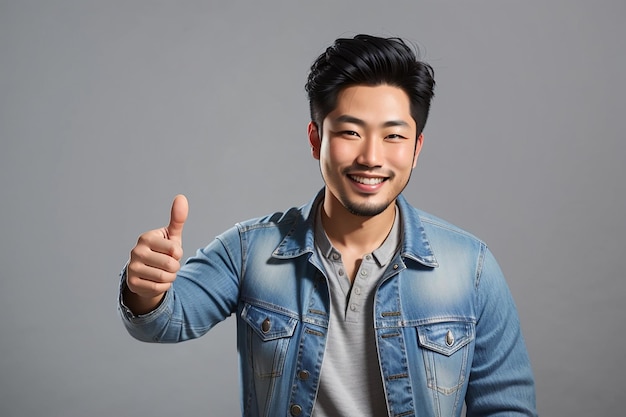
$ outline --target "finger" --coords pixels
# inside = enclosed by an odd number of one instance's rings
[[[175,273],[180,269],[180,264],[179,260],[167,254],[160,253],[156,252],[149,252],[144,255],[138,255],[134,257],[131,257],[131,262],[134,261],[148,267],[154,268],[162,270],[166,272]]]
[[[157,253],[169,255],[176,260],[180,260],[183,254],[181,243],[167,239],[167,230],[162,229],[147,232],[140,236],[137,244],[131,252],[131,255],[143,260],[148,260],[152,253]]]
[[[129,276],[126,282],[128,289],[133,293],[145,298],[150,298],[159,296],[163,294],[171,288],[172,282],[159,282],[143,279],[136,276]]]
[[[146,265],[141,262],[130,262],[128,268],[128,274],[130,278],[138,280],[134,284],[139,285],[139,281],[150,281],[156,283],[162,283],[171,284],[176,278],[176,272],[172,272]]]
[[[171,210],[170,221],[167,230],[168,238],[182,244],[182,235],[183,227],[188,215],[188,202],[185,196],[181,194],[176,196],[172,204]]]

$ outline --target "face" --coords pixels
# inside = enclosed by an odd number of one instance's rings
[[[402,89],[388,85],[372,86],[357,85],[345,88],[338,95],[336,108],[324,118],[321,133],[314,123],[310,123],[308,131],[313,156],[320,161],[320,169],[326,185],[326,197],[330,198],[350,213],[361,216],[375,216],[392,207],[396,198],[408,183],[411,173],[417,162],[423,139],[422,134],[417,138],[416,124],[411,115],[409,98]]]

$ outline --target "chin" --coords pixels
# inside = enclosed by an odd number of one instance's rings
[[[343,205],[350,213],[357,216],[368,217],[372,217],[382,213],[389,207],[390,203],[374,204],[371,203],[359,204],[350,201],[346,201]]]

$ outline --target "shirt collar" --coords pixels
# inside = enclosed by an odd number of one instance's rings
[[[371,253],[378,266],[382,267],[389,263],[396,252],[401,241],[401,233],[400,214],[397,205],[395,208],[395,215],[391,230],[381,245]],[[332,244],[322,225],[322,205],[320,201],[315,209],[316,214],[315,223],[315,244],[319,250],[322,256],[331,259],[333,253],[340,253]]]
[[[438,265],[417,210],[410,205],[403,196],[399,195],[396,201],[397,210],[396,221],[399,227],[398,233],[401,234],[401,256],[414,260],[426,266],[437,267]],[[315,249],[315,220],[317,216],[317,208],[324,198],[324,188],[309,203],[299,209],[301,215],[296,218],[292,227],[273,253],[273,257],[282,259],[298,257],[306,253],[313,253]],[[384,260],[385,254],[375,251],[374,255]],[[388,249],[394,254],[397,243],[393,249]],[[378,249],[383,248],[384,244]],[[382,250],[386,252],[386,248]]]

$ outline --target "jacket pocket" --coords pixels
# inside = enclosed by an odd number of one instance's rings
[[[242,319],[248,324],[247,337],[249,359],[257,377],[268,378],[282,376],[288,346],[297,324],[297,319],[283,313],[261,306],[246,304],[243,309],[241,315]]]
[[[428,387],[446,395],[454,394],[465,382],[471,343],[475,337],[475,327],[473,323],[460,321],[448,321],[419,325],[417,329],[419,342],[423,355]]]

